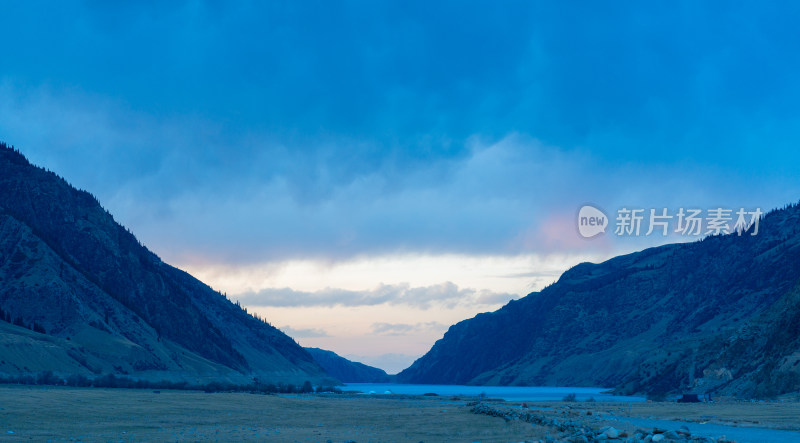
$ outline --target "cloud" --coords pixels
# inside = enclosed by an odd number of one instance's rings
[[[327,177],[298,188],[298,195],[311,199],[327,192],[326,182],[343,185],[383,166],[402,174],[431,163],[462,158],[470,152],[465,142],[474,133],[496,140],[516,131],[567,149],[581,145],[616,160],[648,163],[699,158],[701,162],[739,164],[743,160],[781,167],[781,162],[750,152],[752,141],[791,154],[798,92],[796,42],[781,35],[792,35],[796,6],[766,7],[747,4],[727,5],[723,14],[712,4],[685,4],[678,8],[648,3],[576,9],[568,5],[518,2],[500,7],[487,3],[357,2],[275,4],[254,2],[231,4],[194,3],[117,5],[75,5],[45,9],[34,4],[0,5],[0,16],[16,18],[4,24],[9,34],[18,35],[21,43],[5,48],[0,73],[26,90],[46,85],[58,91],[74,91],[115,100],[136,113],[151,116],[156,122],[191,115],[198,124],[181,129],[188,134],[216,124],[222,136],[269,137],[305,161],[287,165],[297,174]],[[211,148],[218,153],[239,153],[248,146],[234,142]],[[85,149],[93,149],[96,129],[85,125]],[[205,150],[204,144],[167,149]],[[133,128],[138,120],[118,123]]]
[[[730,6],[719,20],[713,6],[688,4],[675,8],[649,4],[583,9],[521,2],[501,9],[486,3],[333,3],[276,5],[255,2],[238,4],[188,3],[52,7],[0,4],[0,17],[16,17],[3,28],[24,43],[5,48],[0,67],[0,135],[39,163],[95,194],[113,214],[169,262],[197,257],[239,264],[307,257],[332,260],[400,252],[507,254],[586,248],[569,227],[575,208],[588,201],[613,210],[622,205],[723,205],[775,207],[797,199],[800,164],[796,148],[799,95],[797,41],[779,37],[794,32],[793,7]]]
[[[419,283],[409,277],[380,279],[356,269],[348,282],[303,286],[315,274],[295,275],[273,284],[259,274],[235,286],[245,305],[287,307],[326,306],[482,307],[505,303],[516,289],[490,282],[470,283],[442,271],[441,257],[509,257],[552,254],[608,256],[670,240],[662,238],[583,241],[574,230],[576,208],[589,202],[611,213],[622,207],[778,207],[800,196],[800,153],[797,149],[800,120],[800,46],[794,36],[800,6],[682,2],[679,6],[646,2],[579,7],[561,2],[511,2],[499,7],[489,2],[342,2],[184,2],[0,3],[3,31],[18,43],[4,46],[0,62],[0,136],[39,164],[96,195],[107,209],[167,262],[179,265],[280,268],[291,262],[344,263],[399,256],[410,262],[429,255],[436,278]],[[514,272],[541,285],[552,279],[532,265]],[[386,324],[416,327],[413,321]]]
[[[475,301],[476,301],[475,305],[484,305],[488,306],[500,304],[504,304],[518,297],[510,296],[509,294],[497,293],[492,291],[486,290],[481,290],[476,293]]]
[[[413,324],[395,323],[388,323],[381,322],[372,324],[372,334],[385,335],[403,336],[413,332],[428,331],[433,331],[437,332],[446,330],[448,326],[438,322],[422,322]]]
[[[325,331],[321,329],[315,328],[302,328],[296,329],[289,326],[283,326],[278,328],[283,332],[291,337],[296,339],[301,338],[310,338],[329,337],[329,334]]]
[[[450,282],[424,287],[411,287],[407,284],[381,285],[371,290],[358,291],[330,288],[317,291],[297,291],[290,288],[270,288],[233,297],[246,306],[281,307],[342,306],[372,306],[384,304],[395,305],[405,305],[421,309],[427,309],[434,305],[450,308],[460,305],[472,306],[491,305],[512,300],[517,297],[511,294],[495,293],[487,290],[463,289]]]

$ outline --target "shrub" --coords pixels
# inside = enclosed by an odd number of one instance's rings
[[[119,387],[118,378],[113,374],[109,373],[96,378],[92,381],[92,386],[96,387],[113,388]]]
[[[315,389],[317,393],[324,393],[328,392],[337,393],[342,393],[341,389],[338,388],[333,386],[319,386]]]
[[[67,378],[66,382],[68,386],[79,387],[87,387],[91,386],[92,382],[90,379],[85,376],[78,374],[72,374]]]
[[[58,377],[53,374],[53,372],[48,370],[43,372],[39,373],[36,379],[36,384],[41,385],[55,385],[62,384],[62,380]]]

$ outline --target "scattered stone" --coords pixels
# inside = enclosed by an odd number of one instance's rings
[[[576,410],[572,417],[561,415],[565,409],[554,411],[560,419],[555,417],[553,413],[540,412],[513,405],[502,405],[482,403],[469,403],[471,413],[501,418],[507,421],[519,420],[537,426],[548,427],[551,433],[539,443],[559,443],[620,442],[641,443],[666,442],[723,443],[731,443],[723,436],[718,439],[707,437],[693,436],[687,426],[682,426],[676,430],[669,430],[655,427],[649,432],[640,428],[631,433],[616,428],[612,426],[605,426],[599,429],[591,425],[597,423],[597,419],[581,418],[584,414],[591,415],[591,411]]]

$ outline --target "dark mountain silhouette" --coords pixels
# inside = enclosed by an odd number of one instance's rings
[[[389,375],[383,370],[358,362],[352,361],[340,356],[334,352],[317,348],[305,348],[330,376],[346,383],[379,383],[388,382],[390,379]]]
[[[0,143],[0,318],[0,356],[0,373],[11,374],[50,370],[65,374],[73,373],[90,375],[104,373],[129,374],[144,378],[210,380],[250,382],[253,376],[276,382],[321,381],[328,377],[307,352],[279,330],[247,313],[244,309],[188,274],[163,262],[113,219],[88,192],[77,190],[53,173],[31,165],[20,152]]]
[[[758,234],[710,236],[698,242],[666,245],[619,257],[598,264],[582,263],[565,272],[556,283],[494,311],[454,324],[430,351],[397,376],[399,382],[418,383],[589,386],[617,387],[619,392],[659,394],[688,390],[707,391],[744,396],[770,396],[800,390],[800,207],[792,205],[771,212],[761,219]]]

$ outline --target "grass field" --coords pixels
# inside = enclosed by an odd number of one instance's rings
[[[0,385],[0,441],[234,441],[251,440],[256,441],[343,442],[421,442],[512,442],[541,440],[547,435],[560,436],[554,428],[538,427],[518,420],[506,421],[501,418],[472,414],[465,402],[443,397],[371,397],[355,395],[282,396],[240,393],[207,393],[192,391],[162,391],[142,390]],[[631,433],[635,428],[615,419],[611,422],[600,417],[636,417],[672,420],[680,419],[696,423],[716,423],[732,426],[793,430],[800,429],[800,402],[740,402],[730,401],[709,404],[643,403],[622,404],[554,402],[529,406],[545,415],[563,420],[578,420],[593,430],[610,423]],[[498,404],[499,407],[520,409],[519,404]]]
[[[207,393],[187,391],[163,391],[158,394],[145,390],[32,387],[7,385],[0,388],[0,439],[8,441],[82,440],[87,441],[140,441],[211,440],[234,441],[246,440],[295,441],[427,441],[515,441],[532,440],[544,436],[543,430],[521,422],[507,423],[501,419],[471,414],[467,407],[438,399],[405,399],[357,398],[346,396],[289,398],[278,396],[238,393]]]

